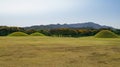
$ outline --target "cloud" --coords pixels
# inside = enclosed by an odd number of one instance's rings
[[[40,14],[44,13],[56,11],[59,11],[71,9],[72,7],[76,5],[75,1],[73,0],[3,0],[5,1],[0,1],[0,14],[22,14],[37,13],[42,13]]]

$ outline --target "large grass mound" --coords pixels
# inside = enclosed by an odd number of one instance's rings
[[[97,38],[118,38],[118,35],[108,30],[103,30],[101,31],[94,36]]]
[[[8,35],[9,36],[27,36],[28,34],[21,32],[15,32]]]
[[[37,32],[33,33],[32,32],[31,36],[46,36],[44,34]]]

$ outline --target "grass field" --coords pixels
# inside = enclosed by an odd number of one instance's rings
[[[100,38],[88,37],[76,38],[58,37],[37,37],[28,36],[24,37],[0,37],[0,67],[120,67],[120,38],[103,38],[105,39]]]

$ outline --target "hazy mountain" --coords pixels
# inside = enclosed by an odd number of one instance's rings
[[[46,29],[50,29],[61,28],[91,28],[95,29],[106,28],[111,28],[113,27],[102,25],[100,25],[96,23],[92,22],[85,22],[87,23],[82,23],[68,24],[57,24],[43,25],[37,25],[29,27],[23,27],[26,29],[38,29],[36,30],[40,29],[38,30],[44,29],[42,30]]]

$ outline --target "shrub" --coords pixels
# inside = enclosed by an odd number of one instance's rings
[[[27,36],[28,34],[21,32],[15,32],[8,35],[9,36]]]
[[[108,30],[103,30],[101,31],[94,36],[97,38],[117,38],[118,36],[118,35]]]

